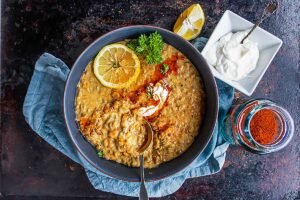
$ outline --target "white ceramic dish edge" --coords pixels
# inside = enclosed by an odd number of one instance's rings
[[[282,40],[272,34],[261,28],[257,26],[256,30],[248,37],[253,41],[257,41],[262,40],[258,44],[260,52],[260,57],[255,70],[249,74],[249,77],[239,81],[233,81],[228,79],[218,72],[213,66],[209,65],[210,68],[214,76],[219,79],[230,85],[246,95],[251,96],[256,88],[273,59],[282,45]],[[211,35],[207,43],[203,49],[201,53],[205,58],[205,53],[211,45],[220,39],[221,37],[229,32],[233,32],[250,29],[254,24],[229,10],[226,10]],[[238,24],[232,24],[236,21],[236,22],[242,22]],[[268,38],[270,40],[265,40],[264,38]],[[260,63],[263,62],[263,65]],[[264,52],[269,51],[266,53]]]

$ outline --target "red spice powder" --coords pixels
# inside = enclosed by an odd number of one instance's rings
[[[275,116],[274,112],[268,109],[264,109],[259,111],[253,116],[253,117],[250,123],[250,131],[253,138],[259,143],[264,145],[266,144],[270,144],[275,141],[279,134],[278,129],[278,123]]]
[[[90,121],[89,118],[85,118],[83,117],[78,120],[78,121],[81,128],[82,129],[84,130],[86,127],[90,125]]]

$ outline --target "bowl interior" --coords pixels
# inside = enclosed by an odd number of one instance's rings
[[[157,31],[161,34],[165,42],[173,46],[187,56],[190,60],[198,69],[203,80],[206,93],[206,113],[199,133],[191,147],[184,153],[178,157],[153,169],[145,169],[145,177],[146,181],[157,180],[171,175],[183,169],[188,165],[201,153],[208,143],[212,135],[214,126],[216,122],[218,109],[218,100],[216,84],[207,64],[199,52],[189,43],[180,37],[169,31],[160,28],[148,26],[130,26],[113,31],[106,34],[99,38],[83,51],[74,64],[67,80],[64,96],[64,111],[65,119],[70,137],[80,153],[85,159],[97,169],[106,174],[112,177],[128,181],[139,181],[139,169],[128,167],[118,163],[100,158],[97,155],[96,149],[88,142],[84,139],[77,126],[75,112],[75,102],[77,86],[81,76],[89,62],[91,61],[101,48],[109,44],[123,40],[127,38],[134,38],[141,34]]]
[[[249,74],[248,77],[238,81],[232,81],[228,79],[218,72],[213,66],[209,65],[214,76],[232,86],[247,95],[251,96],[262,77],[282,44],[282,42],[280,39],[261,28],[257,27],[249,37],[249,39],[257,43],[260,54],[256,68],[256,69]],[[230,32],[235,32],[240,31],[247,30],[252,28],[254,24],[250,22],[236,14],[228,10],[227,10],[222,17],[218,24],[214,30],[202,52],[203,56],[208,51],[209,47],[219,40],[221,37]]]

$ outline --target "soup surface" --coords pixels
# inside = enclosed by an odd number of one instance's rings
[[[144,153],[145,165],[146,168],[152,168],[177,157],[189,148],[197,134],[203,118],[205,110],[205,95],[202,82],[198,72],[191,62],[180,52],[170,45],[165,44],[162,52],[163,64],[147,64],[143,58],[139,58],[140,60],[141,71],[136,81],[126,88],[120,89],[114,89],[103,86],[95,76],[93,72],[93,62],[89,63],[77,86],[76,111],[76,115],[82,134],[99,152],[99,156],[130,166],[135,167],[139,167],[139,148],[144,144],[146,133],[144,125],[146,119],[150,123],[154,132],[153,139],[151,144]],[[167,71],[161,71],[165,63],[168,67]]]

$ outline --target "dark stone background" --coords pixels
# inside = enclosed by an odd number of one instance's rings
[[[22,114],[22,105],[33,70],[36,59],[45,51],[49,52],[62,59],[70,66],[82,50],[90,44],[94,39],[111,30],[121,27],[134,24],[149,24],[171,29],[178,15],[194,1],[175,0],[153,1],[130,1],[52,0],[3,0],[1,6],[2,10],[1,73],[1,130],[0,141],[1,163],[0,184],[0,199],[133,199],[126,197],[120,196],[95,190],[88,181],[82,168],[54,149],[35,134],[26,123]],[[289,146],[280,152],[262,156],[249,153],[236,147],[230,147],[224,168],[219,174],[187,180],[181,188],[174,194],[160,199],[228,199],[232,200],[253,199],[257,200],[300,199],[300,148],[299,143],[300,105],[299,34],[300,22],[299,18],[300,6],[299,0],[282,0],[278,13],[262,23],[262,27],[282,39],[284,43],[282,47],[251,98],[259,97],[270,98],[288,109],[294,118],[296,126],[295,136]],[[215,26],[225,10],[230,9],[249,20],[254,21],[259,17],[266,0],[200,0],[207,17],[206,23],[201,35],[209,37]],[[245,98],[240,93],[236,93],[236,98]]]

